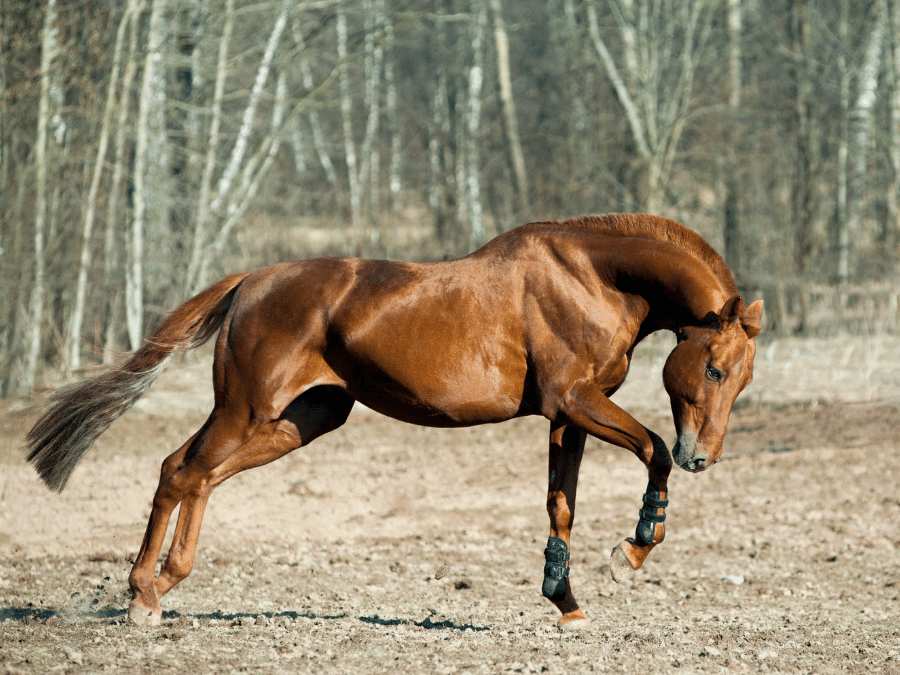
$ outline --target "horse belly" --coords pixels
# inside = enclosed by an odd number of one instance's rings
[[[374,410],[403,421],[427,426],[446,427],[466,426],[507,420],[520,414],[523,405],[525,366],[518,367],[506,360],[491,364],[480,363],[475,360],[454,360],[442,358],[440,354],[411,353],[391,355],[390,359],[380,359],[371,354],[355,353],[352,359],[356,364],[351,378],[346,378],[348,390],[358,401]]]

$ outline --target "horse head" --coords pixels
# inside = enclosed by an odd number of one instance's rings
[[[711,313],[705,326],[686,326],[676,331],[678,343],[667,359],[663,373],[665,388],[669,395],[678,437],[672,452],[674,462],[686,470],[693,472],[704,470],[720,458],[729,416],[736,398],[752,379],[754,358],[756,350],[754,337],[759,334],[763,302],[758,300],[747,307],[739,295],[728,300],[718,314]]]

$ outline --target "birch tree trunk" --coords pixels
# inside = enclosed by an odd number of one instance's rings
[[[127,262],[121,259],[121,250],[128,250],[130,237],[127,232],[120,238],[119,222],[128,218],[121,218],[119,212],[119,198],[122,193],[126,166],[126,133],[129,128],[128,121],[131,108],[130,104],[131,98],[129,94],[138,68],[138,46],[139,12],[141,0],[136,0],[136,7],[130,22],[129,52],[123,76],[113,153],[113,173],[109,189],[104,240],[104,288],[108,298],[104,347],[104,362],[109,363],[113,361],[116,349],[117,337],[120,333],[119,318],[124,299],[120,287],[121,277],[115,273],[123,270],[127,285]]]
[[[888,213],[882,238],[885,256],[890,271],[895,270],[898,241],[898,234],[900,234],[900,0],[889,0],[889,27],[891,58],[888,70],[891,81],[891,92],[888,137],[888,149],[891,173],[887,194]]]
[[[242,122],[228,163],[217,185],[216,193],[209,208],[210,214],[219,216],[223,222],[212,242],[206,247],[199,263],[198,278],[193,292],[198,292],[209,283],[209,271],[210,265],[223,248],[225,240],[237,219],[236,213],[242,197],[250,183],[250,176],[257,165],[248,162],[242,171],[259,102],[266,85],[278,45],[289,20],[293,5],[292,0],[284,0],[272,30],[242,117]],[[239,179],[239,173],[244,177],[236,194],[232,194],[235,182]],[[227,50],[227,44],[223,48]]]
[[[34,153],[35,163],[36,193],[35,197],[36,207],[34,227],[34,277],[29,312],[28,336],[22,384],[24,390],[28,391],[34,386],[41,347],[44,307],[45,279],[45,231],[47,216],[48,165],[47,157],[48,131],[51,122],[50,93],[53,72],[53,62],[59,51],[57,19],[57,0],[47,0],[42,33],[41,62],[41,84],[36,141]]]
[[[248,101],[243,113],[241,126],[227,165],[218,183],[216,192],[210,208],[215,213],[220,211],[224,204],[228,202],[231,188],[239,172],[248,148],[249,139],[259,102],[267,81],[277,47],[289,19],[293,2],[284,0],[270,36],[253,84]]]
[[[848,206],[848,172],[849,138],[850,75],[844,48],[840,48],[838,58],[840,118],[837,160],[836,230],[835,235],[835,280],[841,283],[845,283],[849,275],[849,232],[847,228]],[[849,0],[841,0],[838,30],[839,44],[843,46],[848,45],[849,28],[848,23]]]
[[[485,29],[487,22],[487,9],[484,0],[473,0],[473,11],[476,17],[471,30],[472,65],[469,69],[467,119],[467,182],[468,194],[470,245],[474,248],[480,248],[486,240],[482,214],[483,210],[481,196],[479,137],[481,110],[481,93],[483,82]]]
[[[369,244],[375,244],[378,237],[379,183],[379,155],[376,144],[380,114],[380,82],[383,60],[383,50],[381,36],[382,26],[380,22],[384,15],[384,0],[366,3],[365,69],[365,106],[368,110],[365,131],[361,147],[362,162],[359,174],[359,187],[361,194],[369,193],[369,220],[371,224],[369,235],[363,239],[364,252],[368,252]]]
[[[330,186],[336,186],[338,181],[337,174],[325,144],[325,140],[318,112],[313,106],[308,114],[313,144],[327,181]],[[299,60],[299,67],[303,85],[307,93],[311,92],[314,87],[314,81],[308,61],[304,53],[305,45],[299,17],[295,17],[293,21],[293,32],[295,43],[300,51]]]
[[[391,138],[391,144],[388,179],[389,183],[389,213],[391,224],[395,226],[400,207],[401,177],[401,133],[398,114],[398,95],[395,71],[395,40],[393,22],[389,12],[384,12],[382,3],[382,18],[385,34],[385,47],[387,54],[385,65],[386,105],[389,131]]]
[[[813,194],[815,146],[813,130],[814,121],[811,114],[812,94],[812,57],[809,51],[809,19],[807,15],[807,0],[796,0],[791,18],[795,58],[794,69],[794,112],[796,123],[796,147],[797,157],[795,194],[793,199],[794,217],[796,225],[796,236],[797,266],[800,273],[807,272],[812,249]]]
[[[222,115],[222,105],[227,75],[227,64],[229,45],[236,17],[234,0],[226,0],[223,32],[219,42],[209,135],[205,161],[199,191],[197,212],[191,246],[191,251],[184,286],[184,296],[190,295],[201,287],[199,280],[203,248],[206,242],[206,234],[211,208],[211,192],[216,163]]]
[[[636,9],[633,0],[620,0],[611,3],[623,46],[624,70],[619,69],[600,32],[595,5],[587,4],[589,34],[624,111],[639,155],[645,167],[645,209],[651,213],[658,213],[665,203],[673,164],[691,105],[696,71],[705,56],[715,9],[708,0],[679,0],[675,2],[647,0]]]
[[[101,124],[99,142],[88,195],[82,231],[82,244],[76,288],[76,294],[67,342],[69,350],[66,366],[69,370],[80,368],[81,344],[81,335],[87,292],[87,280],[91,257],[91,242],[101,177],[108,149],[118,82],[127,27],[132,22],[137,3],[136,0],[130,0],[120,20],[114,46],[114,55],[103,116]],[[127,89],[123,89],[123,96],[127,96]]]
[[[149,194],[152,185],[155,189],[150,162],[157,163],[150,155],[151,135],[155,140],[154,128],[164,101],[160,96],[162,89],[159,82],[165,26],[164,17],[166,6],[165,0],[153,0],[148,29],[148,43],[140,96],[134,164],[134,213],[128,249],[128,271],[126,287],[126,317],[131,351],[138,349],[143,342],[143,312],[144,244],[145,230],[151,200],[162,198],[157,194]],[[162,150],[154,147],[154,152]]]
[[[848,126],[850,152],[848,172],[846,220],[840,223],[838,254],[838,281],[845,284],[850,278],[850,244],[851,238],[860,234],[863,190],[868,164],[867,159],[872,113],[876,99],[879,69],[880,69],[885,24],[883,11],[875,7],[877,20],[869,36],[863,61],[859,70],[857,99],[849,115]]]
[[[732,130],[737,126],[741,106],[742,86],[741,41],[742,23],[741,0],[727,0],[729,94],[728,103],[731,115],[730,119],[732,131],[727,136],[727,149],[728,163],[724,194],[724,242],[725,260],[733,270],[741,270],[743,263],[739,208],[740,208],[739,182],[736,175],[738,163],[737,158],[737,146],[740,136]]]
[[[286,74],[282,73],[278,78],[271,131],[256,153],[247,163],[241,177],[241,189],[233,192],[227,211],[228,215],[217,235],[208,248],[204,260],[216,259],[222,252],[232,230],[256,195],[259,187],[268,172],[279,150],[281,134],[285,116],[285,108],[287,93]]]
[[[497,56],[497,66],[501,104],[511,163],[516,184],[519,210],[523,213],[527,213],[529,209],[529,191],[525,160],[518,128],[515,103],[512,90],[509,54],[509,42],[505,24],[503,18],[501,0],[489,0],[493,18],[494,32]]]
[[[448,210],[449,204],[448,196],[454,192],[456,171],[451,152],[451,127],[448,97],[448,86],[447,69],[439,66],[434,71],[431,115],[429,121],[429,156],[428,199],[433,221],[433,227],[439,243],[445,244],[449,231],[450,215]],[[447,48],[447,30],[445,22],[436,22],[436,64],[450,58]]]
[[[357,165],[357,159],[351,119],[352,111],[352,103],[350,91],[349,68],[347,50],[347,22],[346,13],[342,10],[338,12],[336,25],[340,96],[343,137],[348,178],[348,184],[351,215],[351,225],[357,248],[363,240],[361,206],[361,190]]]

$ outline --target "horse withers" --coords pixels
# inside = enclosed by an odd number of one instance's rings
[[[668,477],[673,462],[694,473],[718,461],[732,404],[751,379],[763,302],[745,305],[724,262],[698,235],[674,221],[654,216],[620,214],[525,225],[501,235],[465,258],[425,264],[343,258],[318,259],[280,264],[226,278],[177,307],[125,364],[54,392],[49,409],[28,433],[29,459],[51,490],[62,491],[81,457],[105,429],[143,394],[175,352],[196,347],[217,334],[213,367],[215,406],[202,428],[164,461],[144,539],[129,577],[132,599],[128,616],[136,624],[157,624],[161,618],[160,598],[191,572],[205,505],[214,487],[238,472],[269,463],[345,423],[355,401],[398,420],[435,427],[456,427],[498,422],[526,415],[542,415],[550,421],[548,512],[551,519],[542,591],[562,612],[559,624],[574,627],[586,621],[569,584],[569,549],[578,475],[586,434],[632,451],[647,467],[648,483],[635,534],[612,549],[612,573],[617,578],[641,566],[651,549],[663,540]],[[662,328],[676,332],[678,340],[662,371],[679,437],[671,453],[662,439],[610,400],[625,379],[633,350],[645,336]],[[181,505],[167,559],[155,577],[155,567],[174,508]]]

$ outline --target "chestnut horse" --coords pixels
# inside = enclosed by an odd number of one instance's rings
[[[339,258],[289,262],[226,278],[176,308],[124,365],[53,393],[51,407],[28,434],[29,459],[50,488],[61,492],[81,457],[105,429],[144,393],[175,351],[195,348],[218,332],[213,369],[215,405],[205,424],[163,463],[146,533],[128,581],[133,595],[128,617],[137,624],[157,624],[161,617],[160,598],[191,572],[205,506],[213,489],[235,473],[274,461],[345,423],[355,401],[401,421],[436,427],[456,427],[499,422],[526,415],[542,415],[550,421],[548,510],[551,521],[542,591],[561,611],[560,625],[587,621],[572,594],[567,573],[578,473],[587,434],[632,451],[648,469],[648,485],[635,534],[612,549],[613,577],[635,570],[663,538],[668,476],[673,462],[693,473],[718,461],[730,412],[737,395],[750,382],[763,302],[745,305],[724,262],[698,235],[672,220],[646,215],[609,215],[529,224],[501,235],[463,259],[424,264]],[[662,372],[678,436],[673,449],[609,399],[625,380],[634,347],[646,336],[660,329],[675,331],[678,341]],[[155,568],[172,511],[181,504],[170,550],[157,578]]]

